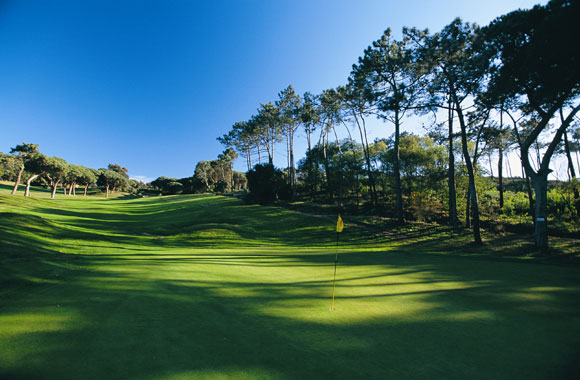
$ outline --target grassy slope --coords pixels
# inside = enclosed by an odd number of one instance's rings
[[[332,222],[276,208],[245,205],[235,199],[207,196],[184,196],[142,199],[55,199],[12,197],[0,191],[0,378],[100,379],[105,378],[155,379],[208,378],[435,378],[572,378],[579,368],[576,358],[580,351],[580,268],[465,256],[475,252],[458,236],[454,244],[464,256],[426,254],[440,252],[444,244],[434,239],[412,241],[395,236],[372,236],[346,224],[338,271],[336,312],[329,312],[335,247]]]

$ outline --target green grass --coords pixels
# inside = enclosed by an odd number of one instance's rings
[[[348,379],[359,378],[534,379],[575,378],[580,368],[580,268],[575,264],[556,266],[514,250],[505,253],[490,244],[483,248],[471,247],[468,234],[451,235],[444,229],[409,228],[385,232],[346,224],[341,240],[336,293],[336,311],[329,311],[335,250],[334,222],[274,207],[246,205],[237,199],[207,195],[136,199],[61,196],[57,199],[12,197],[5,188],[0,193],[0,379],[19,379]]]

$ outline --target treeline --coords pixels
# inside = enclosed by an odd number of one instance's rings
[[[76,190],[81,189],[85,197],[90,186],[98,187],[103,190],[108,198],[110,192],[119,191],[136,192],[146,185],[142,183],[128,178],[127,169],[117,164],[109,164],[108,168],[94,169],[69,163],[62,158],[46,156],[38,150],[38,144],[24,143],[11,149],[9,154],[0,154],[0,179],[8,181],[14,181],[14,186],[11,194],[16,195],[20,185],[25,184],[24,196],[30,196],[30,185],[35,184],[46,187],[51,189],[51,198],[55,197],[56,192],[60,187],[65,195],[76,195]]]
[[[193,176],[179,179],[176,178],[160,177],[151,182],[148,186],[148,188],[141,191],[144,194],[160,194],[164,195],[187,194],[197,194],[210,192],[223,193],[238,190],[245,190],[247,185],[246,174],[242,173],[233,170],[233,162],[238,155],[233,148],[227,148],[216,160],[206,161],[200,161],[196,166],[195,171]]]
[[[534,222],[536,245],[542,249],[547,248],[548,179],[552,157],[560,152],[566,156],[570,180],[568,190],[575,198],[567,204],[568,214],[577,219],[580,202],[572,153],[578,154],[578,121],[580,81],[580,52],[569,44],[569,39],[580,34],[580,3],[576,1],[552,0],[548,4],[528,10],[519,10],[500,16],[484,28],[456,19],[436,33],[414,28],[403,28],[401,39],[393,38],[390,28],[368,47],[353,68],[345,84],[315,95],[307,92],[301,98],[290,86],[279,93],[277,100],[259,105],[256,115],[234,124],[230,132],[217,139],[227,147],[232,147],[245,158],[248,169],[248,186],[255,197],[268,201],[282,197],[292,200],[307,199],[343,204],[368,205],[374,209],[388,209],[400,223],[431,205],[445,212],[448,223],[456,229],[459,225],[459,212],[465,212],[465,226],[472,229],[475,243],[481,244],[480,217],[483,191],[488,198],[491,189],[497,192],[497,212],[505,212],[507,198],[504,187],[505,156],[512,149],[520,156],[528,214]],[[369,142],[366,121],[371,116],[381,118],[395,130],[388,138]],[[403,131],[405,117],[412,116],[424,118],[431,127],[427,136],[417,136]],[[294,139],[299,132],[306,136],[307,156],[295,164]],[[286,150],[287,166],[283,171],[273,167],[274,150],[281,147]],[[493,155],[498,157],[495,173],[491,163]],[[485,158],[489,160],[490,170],[486,171]],[[343,140],[337,136],[345,133],[348,137]],[[497,182],[490,180],[496,174]]]

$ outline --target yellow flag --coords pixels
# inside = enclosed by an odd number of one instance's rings
[[[342,232],[344,227],[344,224],[342,219],[339,214],[338,218],[336,230],[338,232]]]

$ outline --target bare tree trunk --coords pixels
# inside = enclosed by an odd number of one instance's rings
[[[369,178],[370,189],[371,195],[371,200],[373,207],[377,207],[378,202],[377,199],[375,182],[370,159],[370,152],[368,144],[367,136],[366,131],[366,126],[364,129],[364,134],[363,132],[364,120],[365,119],[361,117],[363,124],[362,126],[353,110],[353,115],[357,124],[363,147],[363,151],[367,169],[367,174]],[[358,204],[358,194],[357,196],[357,206]]]
[[[22,165],[18,173],[11,195],[15,195],[16,193],[21,180],[21,177],[25,167]]]
[[[521,167],[522,173],[522,177],[525,181],[527,191],[528,195],[529,205],[529,213],[531,217],[532,221],[535,227],[536,222],[535,213],[535,205],[530,178],[525,168],[524,160],[522,155],[520,155]],[[523,150],[523,143],[519,134],[516,120],[513,117],[508,111],[507,114],[511,119],[514,127],[514,131],[521,151]]]
[[[469,186],[471,193],[471,210],[473,214],[473,231],[475,244],[479,245],[483,243],[481,237],[480,228],[479,213],[477,192],[476,188],[474,168],[469,153],[467,145],[467,132],[462,110],[456,97],[453,102],[457,105],[457,113],[461,128],[462,148],[465,161],[469,177]]]
[[[327,153],[327,149],[328,139],[326,135],[326,140],[323,136],[323,156],[324,162],[323,162],[325,169],[327,185],[327,190],[329,197],[329,199],[333,200],[333,187],[331,182],[330,173],[329,163]]]
[[[109,186],[107,183],[106,188],[106,198],[110,197],[109,196]]]
[[[458,221],[456,199],[455,174],[455,163],[453,143],[454,138],[453,129],[453,103],[450,96],[449,101],[449,114],[448,112],[449,122],[448,140],[449,158],[448,181],[449,203],[449,212],[450,224],[454,230],[458,230]]]
[[[395,158],[394,165],[395,179],[396,201],[396,214],[399,225],[405,222],[403,207],[402,192],[402,188],[400,172],[400,156],[399,151],[400,129],[399,111],[397,107],[395,110],[395,133],[394,154]]]
[[[504,204],[504,198],[503,177],[503,148],[500,142],[499,152],[498,167],[498,180],[499,194],[499,198],[500,214]]]
[[[268,163],[271,165],[273,165],[273,152],[270,146],[269,141],[268,142],[267,140],[266,145],[268,156]]]
[[[57,189],[57,188],[59,184],[59,181],[53,181],[52,187],[51,198],[52,200],[53,198],[54,200]]]
[[[87,194],[88,186],[90,185],[86,184],[84,189],[84,193],[83,196],[86,196]]]
[[[310,197],[312,201],[312,199],[314,195],[315,189],[315,184],[310,177],[314,175],[313,172],[313,168],[312,161],[313,159],[312,154],[309,160],[308,161],[308,174],[310,185]],[[311,142],[311,133],[309,127],[308,127],[306,133],[307,131],[307,153],[311,153],[311,151],[312,151]]]
[[[292,192],[291,197],[292,201],[296,201],[296,191],[297,193],[296,184],[296,174],[294,158],[293,143],[294,133],[293,129],[290,130],[289,143],[290,165],[290,172],[291,188]]]
[[[469,229],[471,228],[470,204],[471,196],[471,187],[469,182],[468,187],[468,189],[466,195],[466,200],[465,219],[465,227]]]
[[[577,200],[580,198],[580,196],[578,188],[578,184],[574,167],[573,162],[570,151],[569,144],[567,136],[567,132],[565,130],[564,135],[564,145],[566,154],[568,161],[568,166],[572,184],[573,187],[574,199]]]
[[[37,174],[32,176],[27,180],[25,192],[24,196],[26,197],[29,197],[30,193],[30,188],[32,180],[33,181],[41,175],[39,174]]]
[[[532,177],[532,181],[536,197],[535,204],[535,243],[537,247],[544,249],[548,247],[547,215],[547,174],[545,175],[537,175]]]

